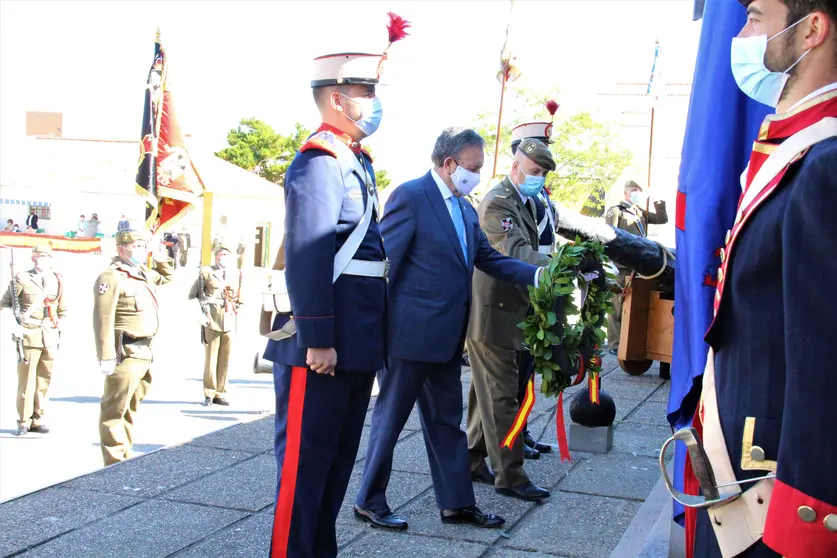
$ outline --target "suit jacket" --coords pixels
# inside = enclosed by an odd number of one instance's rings
[[[430,172],[422,177],[399,186],[389,197],[381,225],[386,250],[391,263],[388,288],[389,304],[388,355],[407,360],[442,363],[450,361],[462,352],[471,305],[472,281],[475,267],[511,288],[512,284],[529,285],[533,283],[537,267],[505,256],[493,249],[479,225],[479,219],[473,207],[467,201],[461,200],[468,251],[467,259],[463,254],[448,208],[432,176]]]
[[[31,214],[26,218],[26,223],[27,227],[30,227],[34,229],[38,229],[38,216],[36,215]]]
[[[540,266],[549,264],[549,257],[538,252],[539,237],[535,215],[526,206],[507,177],[486,193],[479,207],[479,217],[482,228],[493,247],[504,255]],[[474,311],[471,316],[468,335],[469,339],[509,349],[522,349],[523,333],[517,326],[525,317],[530,304],[528,290],[496,279],[479,271],[474,274]]]

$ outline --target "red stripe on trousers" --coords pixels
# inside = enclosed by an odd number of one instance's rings
[[[685,522],[686,554],[687,558],[694,558],[694,548],[696,531],[697,513],[697,508],[685,507]],[[700,491],[700,487],[695,475],[692,466],[691,459],[687,454],[685,466],[684,483],[684,493],[691,495],[698,495]],[[693,421],[693,426],[697,432],[698,437],[702,439],[702,419],[700,415],[700,405],[699,403]]]
[[[271,548],[271,558],[287,558],[288,544],[299,462],[301,432],[307,373],[307,369],[302,367],[293,367],[290,386],[284,460],[282,466],[281,484],[275,508]]]

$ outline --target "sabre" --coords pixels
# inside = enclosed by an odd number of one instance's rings
[[[674,500],[687,507],[696,508],[710,508],[731,502],[739,497],[741,493],[737,492],[721,495],[718,489],[727,487],[756,482],[767,479],[775,478],[775,474],[770,474],[760,477],[718,485],[715,478],[713,469],[702,443],[693,426],[678,431],[664,443],[660,451],[659,464],[666,488]],[[702,496],[685,494],[675,488],[668,475],[665,462],[665,454],[669,445],[678,440],[685,442],[691,461],[693,470],[703,493]]]

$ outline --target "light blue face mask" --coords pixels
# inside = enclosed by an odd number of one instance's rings
[[[534,197],[540,194],[543,189],[545,182],[545,177],[529,176],[521,171],[525,178],[525,179],[518,187],[522,195],[528,197]]]
[[[366,137],[370,136],[379,128],[382,118],[383,111],[381,102],[379,97],[355,99],[344,95],[343,96],[360,105],[362,113],[360,120],[355,120],[347,116]]]
[[[765,66],[765,57],[768,42],[774,39],[808,18],[810,14],[780,32],[769,38],[765,35],[742,38],[733,38],[731,52],[731,68],[735,80],[740,89],[749,97],[761,103],[776,108],[789,78],[789,72],[809,53],[810,49],[806,52],[784,72],[772,72]]]

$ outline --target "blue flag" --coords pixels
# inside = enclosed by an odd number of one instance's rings
[[[737,87],[730,70],[730,51],[732,38],[738,34],[746,22],[746,10],[735,0],[706,0],[680,168],[676,216],[677,274],[675,289],[675,323],[668,419],[676,430],[690,425],[698,403],[708,347],[703,338],[711,322],[716,275],[720,262],[718,251],[724,244],[725,234],[733,222],[741,190],[740,176],[746,167],[759,126],[771,109],[748,98]],[[674,468],[676,485],[682,491],[686,449],[678,442]],[[675,517],[682,515],[683,508],[675,503]]]

